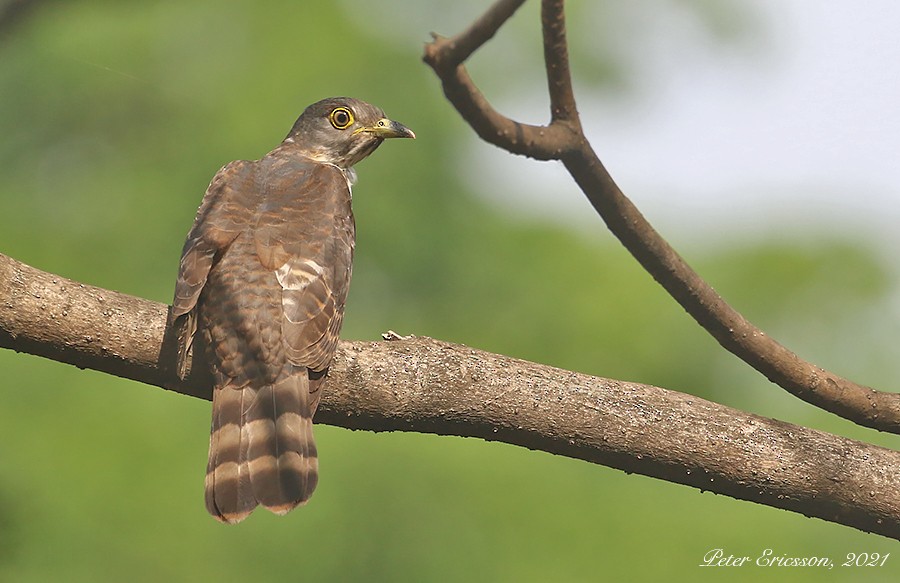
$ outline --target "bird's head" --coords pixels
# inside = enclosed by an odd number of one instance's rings
[[[387,138],[415,138],[413,131],[399,123],[388,119],[380,108],[354,98],[338,97],[321,100],[307,107],[295,123],[285,141],[294,144],[306,155],[313,159],[348,169],[369,155]]]

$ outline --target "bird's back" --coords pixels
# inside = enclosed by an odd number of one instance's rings
[[[248,167],[243,177],[240,201],[230,201],[245,206],[235,212],[246,222],[211,267],[199,299],[200,328],[204,331],[216,384],[206,491],[209,512],[228,522],[239,521],[259,503],[276,512],[283,513],[308,500],[317,482],[317,461],[311,423],[318,401],[318,385],[333,356],[343,316],[355,238],[348,186],[342,172],[333,166],[317,164],[282,148]],[[234,218],[213,214],[207,219],[212,229],[218,224],[233,226]]]

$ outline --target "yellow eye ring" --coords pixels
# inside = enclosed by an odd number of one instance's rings
[[[333,127],[339,130],[343,130],[351,126],[354,122],[352,111],[345,107],[336,107],[329,115],[329,120]]]

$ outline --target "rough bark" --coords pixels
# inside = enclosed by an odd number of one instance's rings
[[[349,428],[379,431],[408,431],[478,437],[571,457],[788,510],[900,539],[900,452],[746,413],[693,396],[656,387],[590,376],[426,338],[380,342],[341,342],[316,421]],[[210,378],[200,372],[181,382],[169,369],[174,362],[166,331],[167,307],[159,303],[79,283],[40,271],[0,254],[0,346],[148,383],[192,396],[210,399]],[[199,361],[193,368],[206,370]]]

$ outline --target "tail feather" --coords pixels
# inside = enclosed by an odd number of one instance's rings
[[[246,436],[246,429],[241,425],[242,411],[253,389],[235,389],[226,387],[214,390],[213,403],[213,413],[210,440],[209,457],[205,485],[206,506],[210,514],[222,522],[237,523],[247,517],[257,504],[251,485],[248,460],[249,441]]]
[[[308,404],[309,381],[305,371],[285,377],[260,390],[254,405],[247,414],[247,425],[251,428],[249,457],[251,482],[259,503],[275,513],[283,514],[309,499],[317,483],[317,459]]]
[[[215,390],[213,422],[206,487],[207,508],[212,515],[226,522],[237,522],[245,518],[258,503],[278,514],[283,514],[308,500],[315,489],[318,475],[317,452],[313,437],[309,379],[304,369],[282,377],[273,384],[255,390],[249,387],[238,390],[225,388]]]

